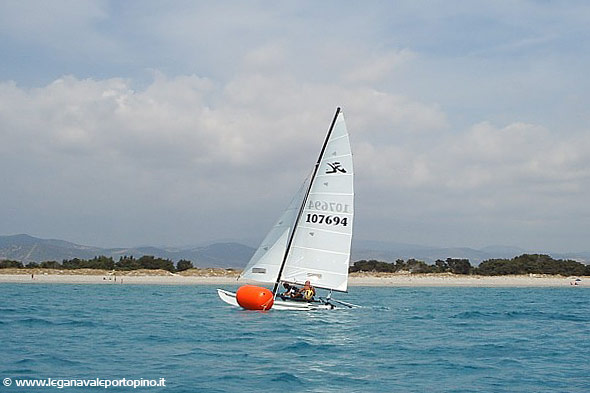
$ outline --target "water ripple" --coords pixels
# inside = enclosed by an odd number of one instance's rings
[[[590,291],[532,288],[355,288],[341,299],[365,306],[359,309],[330,312],[248,312],[221,304],[212,286],[180,286],[28,285],[0,284],[5,302],[0,308],[1,375],[37,378],[66,376],[83,377],[166,378],[170,387],[148,392],[236,392],[290,390],[325,392],[501,392],[516,391],[525,393],[559,391],[590,392]]]

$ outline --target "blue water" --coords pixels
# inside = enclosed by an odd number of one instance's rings
[[[352,288],[350,294],[339,296],[343,300],[366,305],[361,309],[314,312],[259,312],[243,311],[221,303],[212,286],[88,285],[0,284],[0,378],[123,378],[166,379],[166,387],[141,388],[134,391],[157,392],[242,392],[267,391],[365,392],[590,392],[590,288]],[[57,392],[57,388],[20,388],[0,386],[1,392]],[[92,388],[70,387],[62,391],[86,391],[129,392],[134,388]]]

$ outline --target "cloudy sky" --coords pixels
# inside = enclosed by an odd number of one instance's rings
[[[322,1],[230,1],[70,1],[0,1],[0,235],[22,233],[101,246],[170,245],[198,244],[221,239],[261,240],[311,169],[336,107],[343,106],[353,145],[357,178],[356,239],[400,242],[440,246],[515,245],[534,251],[587,251],[590,222],[590,7],[586,1],[428,1]]]

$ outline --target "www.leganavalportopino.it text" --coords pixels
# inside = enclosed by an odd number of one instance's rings
[[[102,387],[106,389],[110,387],[128,387],[132,388],[159,387],[166,387],[166,382],[165,378],[151,379],[129,379],[125,378],[113,379],[100,379],[102,378],[88,379],[54,378],[36,379],[4,378],[2,383],[6,387],[14,386],[17,387],[27,387],[31,388],[42,387],[51,387],[59,389],[70,387]]]

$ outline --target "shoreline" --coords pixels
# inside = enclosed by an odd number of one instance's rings
[[[41,284],[59,284],[148,285],[240,285],[248,283],[247,281],[237,282],[238,270],[212,269],[192,269],[178,273],[172,273],[161,270],[151,270],[119,271],[115,272],[91,269],[66,270],[40,269],[0,269],[0,283]],[[590,276],[571,277],[538,274],[495,276],[457,275],[449,273],[416,274],[404,273],[364,273],[352,273],[349,277],[349,286],[410,287],[556,287],[573,286],[574,280],[579,277],[576,287],[582,287],[590,285]]]

